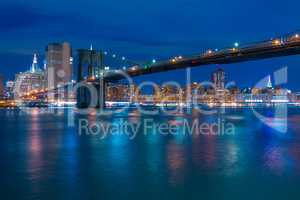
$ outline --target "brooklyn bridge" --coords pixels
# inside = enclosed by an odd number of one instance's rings
[[[168,60],[163,61],[159,61],[154,60],[150,63],[144,65],[136,64],[130,67],[114,70],[107,70],[104,66],[104,62],[105,52],[93,50],[94,49],[82,49],[78,50],[78,73],[77,83],[82,83],[80,87],[77,90],[77,106],[80,108],[87,108],[93,101],[91,91],[88,87],[92,85],[97,89],[97,98],[96,103],[99,108],[105,108],[105,88],[107,83],[116,81],[128,78],[157,73],[193,67],[198,67],[213,64],[226,64],[279,57],[300,54],[300,34],[294,33],[272,39],[241,46],[237,43],[231,48],[216,50],[208,50],[203,53],[186,57],[181,56],[177,56]]]

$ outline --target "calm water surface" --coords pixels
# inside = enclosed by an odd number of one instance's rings
[[[0,189],[1,199],[123,199],[274,199],[300,199],[300,108],[289,107],[288,133],[280,133],[266,126],[255,117],[250,109],[228,109],[225,114],[218,114],[207,116],[196,113],[184,114],[145,116],[133,109],[121,114],[99,118],[95,115],[81,116],[74,113],[71,109],[52,110],[52,113],[43,113],[38,109],[28,109],[24,112],[19,110],[0,110]],[[78,125],[81,118],[87,119],[90,123],[97,122],[117,124],[122,120],[136,123],[151,118],[155,123],[181,124],[183,119],[191,121],[196,119],[202,122],[212,122],[220,118],[235,125],[235,135],[182,135],[180,128],[177,134],[159,135],[154,128],[145,134],[143,129],[139,130],[136,138],[132,140],[127,135],[121,134],[111,135],[102,140],[99,135],[79,135]],[[259,111],[266,115],[270,112],[267,108]]]

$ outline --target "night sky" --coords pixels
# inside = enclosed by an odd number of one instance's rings
[[[70,42],[74,50],[81,48],[88,48],[92,42],[95,48],[109,51],[138,62],[148,61],[154,59],[165,59],[178,55],[191,55],[202,52],[207,49],[231,46],[237,41],[242,44],[268,39],[300,29],[300,2],[296,0],[226,0],[221,1],[207,0],[138,0],[125,1],[101,0],[66,0],[62,1],[46,0],[39,1],[35,0],[1,0],[0,7],[0,73],[4,74],[7,79],[13,79],[16,72],[28,70],[32,60],[32,54],[36,52],[39,54],[39,60],[41,65],[44,58],[45,47],[48,43],[66,41]],[[235,80],[240,87],[253,86],[256,82],[280,68],[288,66],[289,80],[287,87],[293,90],[300,91],[299,77],[300,73],[300,56],[295,56],[221,66],[227,72],[228,80]],[[170,80],[184,81],[184,70],[176,71],[141,77],[136,81],[147,80],[161,82]],[[203,81],[210,79],[210,73],[218,66],[208,66],[192,69],[193,81]]]

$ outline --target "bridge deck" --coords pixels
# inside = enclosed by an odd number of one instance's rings
[[[211,52],[197,56],[188,57],[175,60],[174,59],[162,62],[157,63],[147,67],[139,66],[135,66],[125,71],[121,70],[105,74],[104,78],[109,81],[119,80],[126,78],[120,73],[125,73],[132,77],[162,72],[173,70],[182,69],[190,67],[202,66],[212,64],[226,64],[249,61],[252,60],[267,59],[265,58],[279,57],[300,54],[300,38],[296,37],[298,38],[293,40],[292,39],[284,41],[280,40],[273,40],[262,44],[258,44],[251,46],[241,48],[237,48],[227,49],[219,51]]]

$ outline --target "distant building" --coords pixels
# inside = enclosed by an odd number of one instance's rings
[[[300,92],[296,92],[298,93],[295,93],[295,101],[300,101]]]
[[[4,77],[1,73],[0,75],[0,98],[3,98],[4,96]]]
[[[38,55],[34,54],[33,62],[29,71],[20,73],[16,75],[13,93],[15,97],[21,96],[33,91],[43,90],[45,87],[46,82],[45,77],[44,70],[43,72],[40,68],[39,70],[37,56]]]
[[[7,99],[13,98],[13,93],[15,82],[13,81],[8,81],[6,82],[5,91],[5,97],[9,98]]]
[[[269,74],[268,79],[267,88],[272,89],[273,87],[271,79],[271,76]]]
[[[49,44],[46,48],[46,61],[47,75],[48,87],[50,88],[54,88],[67,83],[71,82],[72,78],[72,62],[73,60],[72,55],[72,51],[71,47],[69,43],[63,42],[65,43],[53,43]]]
[[[214,85],[216,89],[217,90],[221,90],[225,89],[226,74],[225,73],[223,69],[220,68],[218,69],[212,73],[211,80],[211,81]]]
[[[140,94],[140,92],[136,85],[131,85],[119,83],[109,83],[106,88],[106,97],[108,101],[133,101],[138,99]]]
[[[226,77],[225,73],[223,69],[220,68],[218,69],[212,73],[211,80],[212,83],[214,87],[215,93],[215,101],[218,102],[224,102],[225,100],[225,98],[228,92],[228,90],[226,90],[225,85]]]

